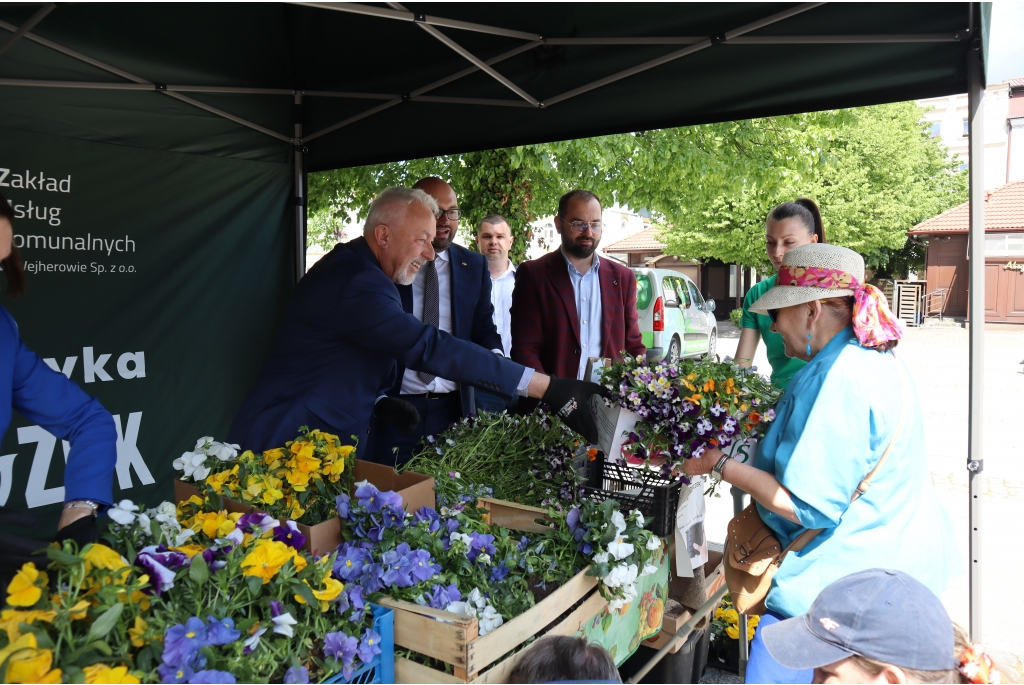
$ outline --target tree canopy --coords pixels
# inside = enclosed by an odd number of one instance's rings
[[[764,217],[776,203],[802,196],[813,197],[821,206],[828,240],[862,252],[875,266],[897,266],[915,258],[915,245],[905,248],[907,228],[966,199],[966,176],[921,122],[923,110],[912,101],[857,109],[811,113],[597,137],[336,170],[310,175],[310,243],[332,247],[350,213],[363,217],[372,198],[388,185],[410,185],[423,176],[437,175],[451,182],[466,213],[461,230],[472,234],[479,220],[491,213],[505,214],[517,239],[511,257],[518,263],[532,238],[531,221],[554,212],[559,195],[576,187],[594,191],[610,206],[614,202],[636,209],[647,208],[662,227],[669,254],[755,266],[766,266],[763,230]]]

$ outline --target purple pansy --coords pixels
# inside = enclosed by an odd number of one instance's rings
[[[374,656],[381,653],[380,643],[382,637],[376,632],[371,629],[367,629],[364,633],[359,643],[356,654],[363,663],[368,663],[372,661]]]
[[[208,616],[207,623],[207,640],[208,644],[217,645],[224,645],[232,643],[239,639],[241,632],[235,629],[233,619],[229,617],[218,620],[212,616]]]
[[[302,666],[293,666],[286,670],[283,679],[283,683],[286,685],[307,685],[309,682],[309,673],[307,668]]]
[[[279,525],[279,521],[268,515],[261,512],[251,512],[241,516],[237,523],[236,528],[247,533],[262,534],[272,530]]]
[[[359,645],[359,640],[353,636],[349,636],[342,632],[338,632],[328,633],[324,639],[324,655],[331,658],[335,661],[342,660],[344,665],[350,667],[356,655]]]
[[[163,662],[175,667],[184,664],[204,646],[209,643],[207,637],[207,626],[199,617],[190,617],[185,624],[177,624],[167,629],[164,640]]]
[[[306,542],[306,537],[300,531],[297,524],[293,521],[287,520],[284,525],[273,528],[274,533],[273,538],[276,541],[281,542],[295,549],[302,549]]]
[[[204,670],[196,672],[188,681],[189,684],[229,684],[234,685],[237,681],[234,675],[228,671],[212,670]]]
[[[141,551],[136,558],[135,565],[143,569],[149,577],[150,586],[142,589],[148,594],[162,594],[174,586],[175,572],[162,564],[158,561],[157,557]]]

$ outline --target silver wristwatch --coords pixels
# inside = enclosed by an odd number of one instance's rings
[[[74,500],[66,503],[63,508],[64,510],[73,509],[89,509],[93,516],[97,516],[100,506],[98,503],[88,500]]]
[[[723,455],[712,469],[711,474],[712,478],[717,482],[721,482],[723,478],[723,470],[726,463],[732,458],[728,455],[723,454]]]

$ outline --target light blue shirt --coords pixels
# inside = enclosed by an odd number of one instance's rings
[[[757,450],[754,466],[772,474],[789,490],[800,525],[758,506],[759,513],[785,547],[805,529],[825,529],[800,552],[788,554],[773,579],[766,607],[786,617],[804,614],[823,587],[851,573],[876,567],[903,570],[940,595],[947,588],[948,578],[963,570],[950,518],[933,491],[930,480],[920,404],[909,371],[892,353],[880,353],[860,345],[851,327],[840,332],[794,376],[776,409],[776,419]],[[870,472],[888,447],[903,410],[903,383],[908,383],[908,405],[903,427],[888,457],[870,483],[868,491],[851,505],[849,501],[860,480]]]
[[[602,335],[601,329],[602,315],[601,293],[599,275],[600,260],[595,252],[592,267],[584,274],[580,273],[572,263],[568,260],[563,252],[574,294],[579,323],[580,356],[577,380],[583,380],[589,357],[601,357]]]

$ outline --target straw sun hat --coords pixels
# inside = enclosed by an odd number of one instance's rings
[[[847,248],[832,244],[812,243],[791,250],[785,254],[775,285],[752,304],[748,310],[760,314],[766,314],[768,310],[779,309],[827,298],[854,296],[857,290],[864,282],[864,260],[859,254]]]

